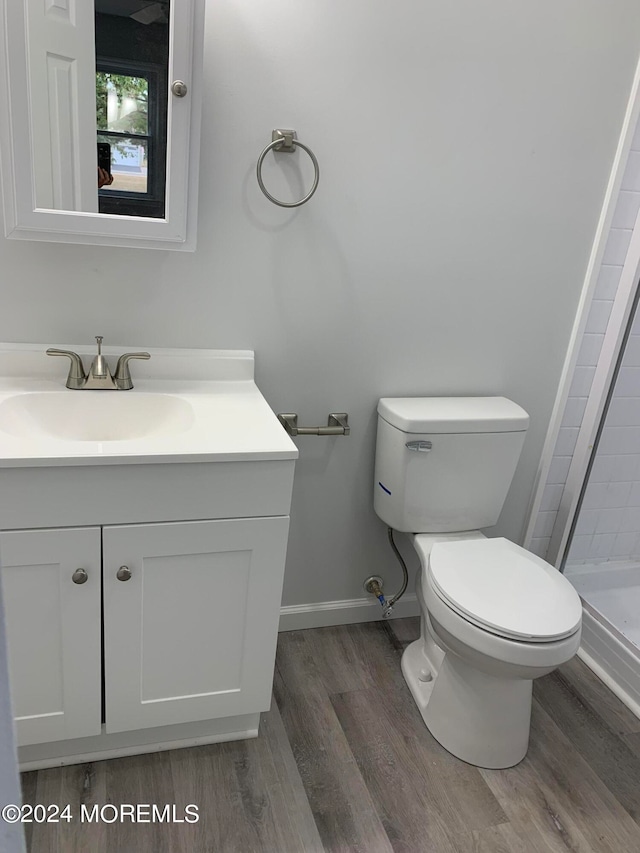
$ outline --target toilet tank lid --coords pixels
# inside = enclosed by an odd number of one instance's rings
[[[407,433],[484,433],[524,431],[528,428],[529,416],[519,405],[504,397],[414,397],[380,398],[377,410],[380,416],[391,425]]]

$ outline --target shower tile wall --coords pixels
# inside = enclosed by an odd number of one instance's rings
[[[634,319],[593,465],[566,564],[596,563],[608,560],[627,560],[640,557],[640,314]]]
[[[640,553],[640,530],[640,322],[636,319],[616,390],[616,400],[607,423],[608,434],[603,435],[601,447],[593,471],[569,557],[571,562],[591,562],[612,559],[624,559]],[[600,352],[640,204],[640,121],[634,135],[586,324],[566,405],[530,547],[532,551],[542,557],[546,555]],[[636,526],[631,528],[632,518],[637,518]]]

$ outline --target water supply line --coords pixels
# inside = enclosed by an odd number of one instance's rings
[[[390,545],[396,556],[403,570],[403,582],[399,591],[388,600],[385,598],[383,590],[384,582],[382,578],[378,576],[372,576],[366,579],[364,583],[364,587],[367,592],[377,597],[381,605],[383,618],[390,618],[394,605],[405,592],[408,584],[408,571],[404,560],[398,549],[394,540],[392,527],[388,527],[388,537]]]

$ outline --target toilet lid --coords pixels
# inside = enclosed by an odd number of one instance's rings
[[[504,538],[443,541],[433,545],[430,556],[429,573],[436,593],[451,607],[468,620],[493,633],[522,641],[547,642],[564,638],[574,633],[580,625],[582,612],[580,598],[568,580],[550,564]]]

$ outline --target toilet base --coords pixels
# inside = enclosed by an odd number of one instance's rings
[[[479,671],[451,652],[443,652],[423,628],[423,636],[408,646],[402,655],[402,672],[427,727],[436,740],[449,752],[468,763],[482,768],[497,769],[510,767],[520,762],[527,752],[529,737],[533,681],[519,678],[501,678]]]

